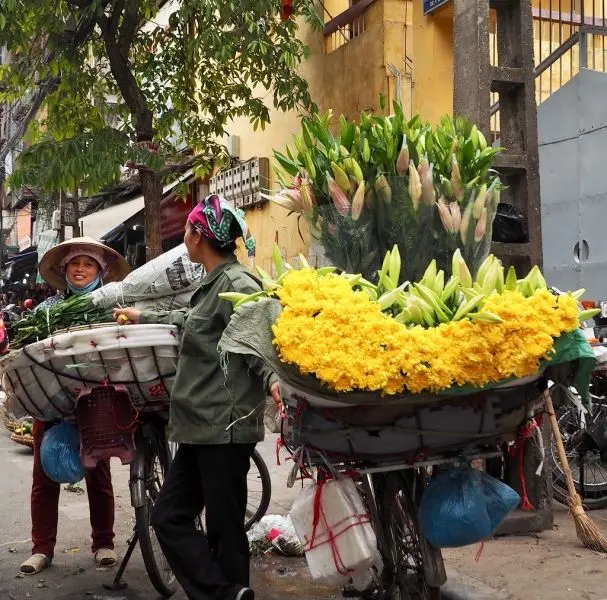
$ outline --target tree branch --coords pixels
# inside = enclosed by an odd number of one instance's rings
[[[117,34],[121,16],[124,10],[125,6],[125,0],[114,0],[112,3],[113,7],[109,19],[109,28],[112,34],[112,36],[117,37],[116,34]]]
[[[136,131],[138,140],[152,141],[154,132],[153,127],[153,116],[146,99],[135,78],[128,60],[129,52],[129,47],[124,51],[112,33],[109,19],[103,15],[97,19],[101,30],[107,55],[110,63],[110,69],[123,98],[131,113]]]
[[[127,59],[129,56],[129,51],[140,24],[139,6],[140,4],[139,0],[130,0],[125,10],[123,19],[118,38],[118,43],[121,50]]]

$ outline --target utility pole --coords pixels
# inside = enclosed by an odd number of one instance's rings
[[[454,0],[454,28],[455,64],[454,114],[468,116],[490,138],[490,92],[499,94],[500,145],[505,147],[506,151],[497,156],[494,165],[506,187],[502,194],[502,202],[515,206],[524,214],[527,224],[528,240],[521,243],[493,243],[492,252],[500,258],[506,267],[514,265],[520,275],[527,273],[533,265],[541,265],[542,253],[538,137],[533,50],[533,16],[531,0]],[[497,534],[522,533],[551,529],[553,524],[551,467],[549,461],[544,462],[537,444],[527,443],[516,460],[506,455],[504,469],[506,482],[514,488],[522,491],[526,482],[530,500],[534,507],[533,511],[514,511],[500,527]],[[490,8],[495,10],[498,64],[490,64],[489,41]],[[542,430],[544,447],[549,449],[551,445],[550,429],[546,421]],[[537,477],[536,470],[543,461],[543,474]]]
[[[60,206],[61,223],[59,237],[60,242],[65,241],[65,227],[69,225],[72,229],[72,237],[79,237],[80,233],[79,226],[79,190],[77,186],[72,193],[71,197],[61,195]]]

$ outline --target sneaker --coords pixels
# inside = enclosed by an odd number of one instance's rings
[[[28,559],[20,566],[20,573],[27,575],[35,575],[40,573],[46,569],[51,566],[52,562],[51,558],[43,554],[34,554]]]
[[[113,549],[102,548],[98,550],[95,554],[95,558],[96,562],[99,567],[114,567],[117,563],[117,556]]]
[[[235,598],[235,600],[255,600],[255,595],[253,590],[249,588],[241,588],[237,594]]]

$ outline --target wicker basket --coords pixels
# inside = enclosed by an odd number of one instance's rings
[[[4,425],[7,430],[13,433],[19,425],[19,424],[10,418],[8,408],[9,407],[5,406],[2,411],[2,421]]]
[[[11,440],[18,444],[28,447],[28,448],[33,449],[34,445],[34,437],[30,434],[21,434],[13,433],[11,436]]]

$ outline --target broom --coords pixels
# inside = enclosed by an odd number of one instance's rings
[[[568,504],[575,523],[577,536],[584,547],[597,552],[607,553],[607,540],[602,534],[595,522],[587,515],[583,507],[581,499],[576,490],[566,453],[559,428],[550,393],[547,389],[544,396],[545,408],[550,420],[557,447],[557,449],[563,472],[565,476],[568,492]]]

